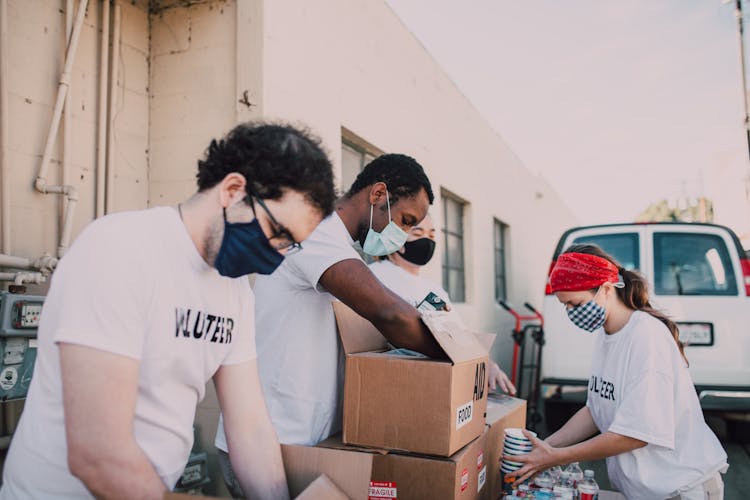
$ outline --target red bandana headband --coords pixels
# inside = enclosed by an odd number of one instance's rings
[[[607,282],[619,283],[618,268],[608,260],[591,254],[575,253],[564,253],[559,256],[550,275],[549,279],[552,292],[563,291],[584,291],[596,288]]]

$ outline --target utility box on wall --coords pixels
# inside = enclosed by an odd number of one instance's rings
[[[22,399],[26,397],[32,377],[34,365],[37,353],[37,332],[44,300],[43,296],[22,295],[5,292],[0,292],[0,346],[2,353],[0,360],[0,401],[6,401]]]

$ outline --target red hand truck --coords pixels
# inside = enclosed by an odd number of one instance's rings
[[[535,429],[537,423],[541,422],[542,417],[538,409],[540,390],[540,384],[542,353],[544,342],[544,318],[534,307],[527,302],[523,305],[533,314],[529,315],[522,315],[515,310],[506,302],[498,299],[499,304],[515,318],[515,324],[512,334],[514,345],[511,372],[511,380],[516,387],[520,398],[527,399],[528,426],[531,430]],[[526,360],[526,343],[527,333],[533,342],[530,360]],[[530,382],[524,385],[524,372],[529,372]]]

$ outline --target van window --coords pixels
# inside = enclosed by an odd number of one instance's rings
[[[639,244],[639,237],[638,233],[619,233],[617,234],[607,234],[580,236],[574,239],[573,244],[594,244],[598,246],[607,253],[614,257],[625,269],[631,270],[640,268]]]
[[[710,234],[658,232],[654,234],[654,282],[656,294],[665,295],[737,295],[738,291],[734,271],[725,242],[720,236]]]

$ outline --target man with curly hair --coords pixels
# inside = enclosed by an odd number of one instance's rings
[[[421,165],[411,157],[399,154],[386,154],[375,159],[365,167],[346,194],[336,202],[335,211],[321,223],[304,243],[304,250],[288,258],[271,276],[259,276],[255,283],[257,339],[260,376],[272,421],[282,444],[315,444],[340,429],[343,380],[343,357],[339,350],[332,301],[338,299],[372,322],[393,345],[412,349],[437,358],[444,355],[432,336],[427,333],[417,310],[388,289],[374,276],[353,246],[357,242],[368,255],[385,255],[398,250],[405,242],[408,230],[422,220],[434,198],[430,182]],[[216,444],[226,483],[233,495],[242,496],[243,492],[233,475],[226,452],[232,446],[224,439],[221,423],[217,432]],[[235,471],[239,466],[231,460]]]
[[[260,385],[256,360],[252,292],[245,274],[270,274],[308,237],[321,220],[332,212],[335,198],[331,165],[318,140],[299,130],[281,125],[241,124],[220,140],[212,141],[197,171],[198,192],[180,205],[109,215],[92,223],[81,233],[55,272],[38,331],[38,358],[26,406],[6,460],[0,498],[163,498],[163,492],[174,487],[185,466],[192,446],[195,408],[204,395],[206,381],[213,379],[224,416],[226,437],[242,488],[255,498],[288,498],[288,494],[278,441],[270,421]]]

